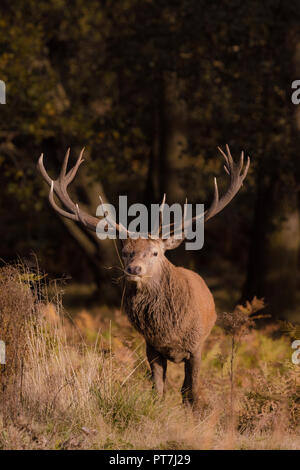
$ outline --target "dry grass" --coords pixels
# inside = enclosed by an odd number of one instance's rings
[[[270,326],[263,331],[245,330],[242,337],[236,338],[233,363],[231,354],[232,337],[217,326],[209,338],[203,360],[201,397],[203,405],[201,414],[195,419],[189,410],[181,407],[180,388],[183,376],[182,367],[170,363],[168,374],[169,389],[164,402],[157,401],[149,380],[142,337],[136,334],[120,311],[103,310],[101,315],[81,310],[73,322],[69,322],[57,292],[51,299],[40,276],[34,275],[19,267],[6,266],[0,270],[0,338],[7,343],[7,368],[1,369],[0,410],[0,449],[300,449],[300,409],[299,384],[299,367],[291,363],[290,340],[285,336],[275,339],[276,328]]]

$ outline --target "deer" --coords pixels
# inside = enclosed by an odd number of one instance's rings
[[[109,223],[113,226],[118,234],[122,234],[122,255],[125,281],[124,308],[130,322],[137,331],[144,337],[146,344],[146,355],[149,363],[153,385],[158,397],[163,397],[166,391],[166,377],[168,360],[177,363],[184,362],[184,379],[181,389],[183,403],[195,410],[199,410],[200,366],[203,346],[216,321],[217,317],[213,295],[202,277],[194,271],[172,264],[165,255],[166,251],[176,249],[185,237],[175,238],[173,230],[167,238],[162,238],[162,211],[166,196],[161,205],[158,237],[132,236],[125,226],[110,219]],[[49,201],[54,210],[60,215],[81,224],[88,230],[96,231],[100,219],[83,211],[69,196],[67,188],[74,179],[83,160],[83,148],[73,168],[67,170],[70,150],[68,148],[63,162],[59,177],[52,181],[44,166],[42,153],[37,165],[43,178],[50,187]],[[234,161],[227,144],[225,153],[219,146],[218,148],[225,161],[224,168],[230,179],[227,191],[220,198],[216,178],[214,178],[214,195],[211,205],[203,213],[204,223],[223,210],[238,193],[247,174],[250,164],[249,156],[244,166],[244,152],[242,151],[238,164]],[[63,207],[56,203],[54,195],[58,198]],[[195,216],[188,222],[193,224]]]

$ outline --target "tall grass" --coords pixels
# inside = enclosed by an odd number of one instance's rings
[[[0,271],[0,338],[7,343],[7,366],[0,373],[0,449],[205,449],[278,448],[293,449],[300,448],[299,435],[300,410],[299,389],[299,367],[291,363],[289,341],[283,337],[274,340],[274,328],[264,331],[248,331],[235,352],[234,363],[231,356],[231,340],[221,327],[216,327],[208,342],[203,361],[201,394],[202,411],[196,419],[189,410],[182,407],[179,389],[182,379],[182,368],[171,364],[168,371],[169,389],[164,401],[158,401],[151,387],[141,339],[131,328],[120,312],[111,312],[110,319],[104,320],[85,311],[80,313],[71,323],[63,309],[61,299],[56,290],[50,295],[46,283],[40,274],[31,273],[23,266],[4,266]]]

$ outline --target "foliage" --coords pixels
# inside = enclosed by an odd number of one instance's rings
[[[218,315],[218,322],[223,328],[226,333],[231,335],[240,337],[248,332],[255,324],[255,320],[268,317],[267,315],[255,315],[256,312],[265,308],[265,304],[263,299],[258,299],[254,297],[251,302],[247,301],[245,306],[241,305],[236,306],[233,312],[223,312]]]
[[[30,249],[35,249],[42,258],[43,265],[54,273],[69,271],[78,278],[88,270],[93,271],[91,264],[82,269],[72,258],[73,267],[67,265],[76,246],[49,210],[42,183],[35,170],[36,159],[42,151],[49,156],[50,167],[55,171],[67,146],[86,145],[91,156],[89,181],[102,180],[110,200],[114,201],[117,194],[128,194],[129,200],[156,201],[164,191],[170,172],[165,150],[170,117],[164,96],[165,89],[173,73],[184,83],[180,92],[188,110],[186,128],[188,147],[181,157],[180,172],[175,176],[190,201],[206,201],[212,189],[211,175],[221,170],[221,161],[215,157],[216,146],[229,142],[236,153],[242,148],[253,157],[250,176],[247,180],[247,197],[241,194],[236,212],[228,209],[220,231],[218,224],[208,232],[214,243],[207,241],[207,260],[224,257],[232,260],[245,271],[251,234],[254,200],[260,189],[273,192],[268,204],[268,214],[272,213],[278,193],[296,191],[299,166],[296,156],[298,147],[293,128],[293,111],[287,91],[292,76],[294,49],[299,10],[294,4],[274,1],[241,3],[237,0],[221,7],[214,2],[188,0],[164,3],[159,0],[87,1],[77,0],[72,7],[64,0],[34,2],[19,0],[12,6],[8,1],[2,2],[0,28],[0,75],[7,85],[7,105],[1,106],[0,165],[1,170],[0,215],[5,249],[0,255],[13,260],[16,250],[27,257]],[[153,149],[157,145],[162,148],[158,170],[153,167]],[[154,118],[158,113],[160,117],[158,145]],[[55,253],[60,253],[60,265],[51,261]],[[262,247],[258,260],[266,261]],[[266,233],[269,229],[267,222],[260,229]],[[18,227],[12,214],[18,214]]]
[[[217,326],[208,340],[202,363],[201,412],[195,421],[190,412],[181,405],[180,389],[183,378],[183,369],[177,364],[169,364],[168,377],[168,390],[164,401],[158,401],[152,389],[148,370],[145,364],[145,352],[141,350],[142,340],[120,312],[103,311],[96,316],[93,312],[84,312],[70,321],[60,302],[56,303],[54,295],[50,304],[45,283],[42,287],[43,296],[32,293],[36,314],[32,318],[32,303],[23,305],[23,315],[30,321],[24,322],[22,317],[17,315],[13,304],[4,311],[7,324],[13,318],[17,328],[22,326],[24,370],[10,368],[9,373],[15,384],[15,393],[6,394],[3,401],[3,389],[0,404],[0,449],[299,449],[300,404],[298,391],[299,383],[299,366],[293,365],[290,359],[290,345],[286,337],[274,338],[275,327],[259,331],[254,329],[246,335],[236,354],[234,382],[234,422],[230,414],[230,338]],[[24,298],[24,287],[18,280],[24,274],[11,267],[4,267],[0,273],[8,290],[13,283],[16,296]],[[7,339],[5,331],[1,330],[1,338]],[[92,328],[96,336],[89,337]],[[0,378],[3,385],[2,372]]]

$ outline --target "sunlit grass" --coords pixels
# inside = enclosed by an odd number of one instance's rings
[[[121,310],[80,310],[71,320],[63,308],[59,294],[49,297],[44,280],[34,280],[24,276],[24,268],[7,266],[0,270],[0,337],[8,343],[8,359],[14,357],[14,366],[1,371],[0,436],[0,449],[251,449],[299,449],[300,400],[299,395],[299,367],[291,362],[291,340],[286,336],[275,335],[276,325],[248,332],[238,343],[234,359],[233,410],[229,407],[232,391],[230,379],[231,339],[219,326],[215,327],[206,345],[202,362],[201,411],[198,417],[193,417],[192,412],[181,405],[180,389],[183,378],[183,365],[168,364],[168,390],[164,401],[158,401],[151,385],[143,340],[132,328]],[[16,331],[21,331],[22,341],[17,348],[12,339]],[[5,330],[2,325],[10,325]]]

